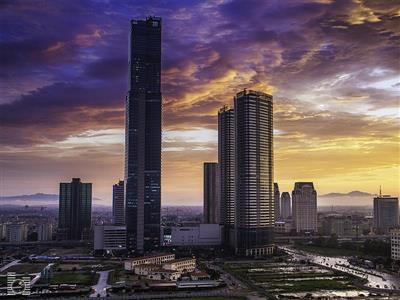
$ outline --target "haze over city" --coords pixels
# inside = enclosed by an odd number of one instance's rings
[[[222,105],[231,103],[234,95],[245,87],[270,93],[274,95],[274,172],[281,191],[291,191],[295,181],[313,181],[318,193],[361,191],[377,195],[381,184],[384,194],[399,195],[399,109],[398,5],[388,1],[200,1],[148,2],[138,1],[94,2],[90,1],[2,2],[0,12],[2,33],[0,42],[1,68],[0,132],[1,152],[0,196],[41,193],[58,194],[59,182],[69,181],[73,177],[81,177],[83,182],[93,182],[93,195],[107,204],[111,204],[112,185],[118,178],[123,179],[125,98],[127,90],[129,20],[149,15],[163,15],[162,62],[163,119],[162,204],[202,204],[202,170],[204,161],[217,161],[217,111]]]

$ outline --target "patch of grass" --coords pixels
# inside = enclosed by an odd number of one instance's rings
[[[6,276],[2,277],[4,276],[0,277],[0,287],[6,287],[7,283],[7,280]]]
[[[224,300],[228,299],[225,297],[221,297],[211,296],[209,297],[190,297],[191,300]],[[236,300],[244,300],[247,298],[245,297],[239,297],[229,296],[229,299]],[[186,298],[166,298],[169,300],[181,300]]]
[[[289,284],[285,283],[281,284],[274,284],[269,287],[272,289],[283,289],[287,292],[311,292],[319,290],[345,290],[353,288],[349,283],[345,281],[341,281],[324,279],[325,280],[309,280],[293,282]]]
[[[25,263],[23,264],[18,264],[10,267],[4,271],[3,270],[2,274],[6,274],[8,272],[14,272],[18,274],[22,274],[29,273],[27,274],[34,273],[38,273],[42,271],[43,269],[47,264],[39,263]]]
[[[50,281],[50,284],[70,284],[85,285],[87,286],[96,284],[99,275],[95,273],[91,273],[89,272],[85,273],[71,272],[55,272],[53,276]]]

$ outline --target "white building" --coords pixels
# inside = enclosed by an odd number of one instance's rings
[[[126,249],[126,226],[104,225],[94,225],[94,250],[121,250]]]
[[[209,246],[220,245],[222,241],[222,226],[218,224],[199,224],[198,226],[194,226],[174,227],[171,228],[171,246]]]
[[[45,241],[52,240],[53,231],[53,227],[51,223],[44,223],[42,224],[41,224],[37,227],[38,241]]]
[[[296,182],[294,189],[292,193],[292,210],[293,226],[296,232],[317,232],[317,193],[312,182]]]
[[[6,225],[7,237],[7,241],[10,242],[20,242],[25,241],[27,240],[28,228],[27,224],[23,223],[16,223],[12,224],[8,224]]]
[[[177,281],[181,276],[181,272],[173,270],[168,270],[159,268],[159,269],[148,272],[150,273],[147,275],[147,279],[154,280],[174,281]]]
[[[391,232],[391,257],[393,260],[400,261],[400,229],[392,229]]]
[[[124,262],[124,269],[128,271],[135,271],[135,267],[141,265],[151,264],[154,265],[161,265],[165,262],[171,261],[175,259],[175,254],[157,254],[159,255],[154,255],[142,257],[135,258]]]
[[[177,259],[167,262],[163,264],[163,269],[176,271],[181,272],[192,272],[195,270],[196,266],[196,259],[194,258],[180,258],[182,259]]]

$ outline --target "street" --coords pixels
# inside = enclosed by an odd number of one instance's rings
[[[19,263],[21,261],[19,260],[15,260],[7,264],[1,268],[0,267],[0,272],[2,272],[6,270],[12,266],[13,266]]]
[[[95,290],[94,291],[90,296],[91,297],[97,297],[99,294],[101,298],[102,297],[106,297],[107,293],[106,294],[106,290],[108,286],[107,282],[109,273],[112,270],[107,270],[109,271],[100,271],[96,273],[100,275],[97,284],[91,287]]]

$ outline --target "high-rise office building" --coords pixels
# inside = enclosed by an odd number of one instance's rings
[[[91,225],[92,194],[92,183],[82,183],[80,178],[73,178],[71,183],[60,183],[59,202],[59,212],[58,229],[60,238],[68,240],[79,240],[83,239],[90,229]]]
[[[236,170],[235,174],[236,188],[236,217],[235,222],[236,236],[236,252],[243,255],[258,256],[273,253],[274,209],[273,168],[273,107],[272,96],[264,93],[250,90],[245,90],[238,93],[234,99],[235,125],[235,156]]]
[[[127,248],[141,254],[146,249],[156,248],[160,242],[160,218],[161,196],[161,111],[162,104],[161,87],[161,19],[157,17],[149,17],[144,20],[131,20],[131,26],[129,60],[129,91],[126,99],[125,164],[125,219],[127,230]]]
[[[292,216],[295,230],[296,228],[296,232],[317,232],[317,193],[314,187],[312,182],[296,182],[294,188],[292,192]]]
[[[20,222],[22,223],[10,223],[6,225],[6,240],[9,242],[22,242],[27,240],[28,230],[28,226],[26,223]]]
[[[373,224],[374,230],[378,233],[383,233],[381,234],[389,233],[390,229],[399,227],[399,203],[397,197],[392,197],[386,195],[374,197],[373,204]]]
[[[219,192],[218,189],[219,184],[218,173],[218,164],[214,162],[204,162],[203,173],[204,178],[203,183],[203,209],[204,223],[211,224],[219,224],[220,218]]]
[[[126,249],[126,226],[110,225],[99,224],[94,226],[94,250],[122,250]]]
[[[52,223],[48,222],[44,223],[42,223],[37,226],[37,229],[38,241],[45,241],[52,240],[53,234],[53,227]]]
[[[234,228],[235,220],[235,135],[234,110],[225,106],[219,110],[218,115],[218,160],[220,183],[220,223],[224,226],[223,243],[227,246],[234,246],[235,236]]]
[[[124,225],[125,223],[125,213],[124,192],[124,181],[119,181],[118,184],[114,184],[113,187],[113,224],[116,225]]]
[[[396,229],[392,229],[390,232],[391,240],[391,256],[392,260],[399,261],[400,261],[400,228]]]
[[[274,217],[276,222],[280,217],[280,194],[279,187],[278,183],[274,183]]]
[[[289,193],[287,192],[282,192],[281,197],[281,216],[284,220],[288,219],[291,215],[291,198]]]

